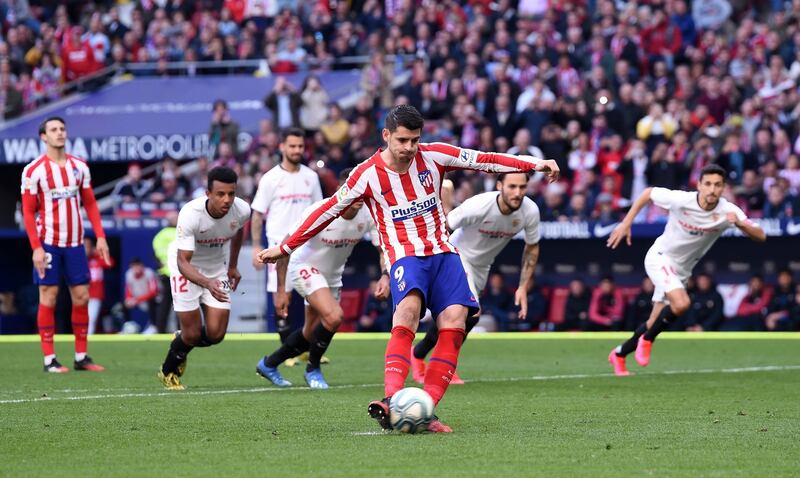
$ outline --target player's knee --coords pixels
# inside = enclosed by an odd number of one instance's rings
[[[207,337],[210,344],[215,345],[220,343],[224,340],[225,336],[225,331],[221,331],[217,332],[214,332],[208,333]]]
[[[337,306],[336,308],[325,314],[322,318],[326,326],[330,330],[337,330],[341,323],[343,319],[343,311],[341,307]]]
[[[181,337],[184,343],[191,346],[195,346],[199,344],[201,339],[201,331],[198,329],[189,329],[185,328],[181,330]]]
[[[410,308],[398,308],[395,312],[393,319],[393,325],[398,326],[404,326],[415,330],[419,319],[419,311],[415,311]]]
[[[89,300],[89,296],[88,291],[77,291],[72,293],[71,297],[73,306],[83,306],[88,304]]]
[[[40,288],[39,299],[40,304],[47,307],[55,307],[56,303],[58,289],[55,287],[47,287],[45,288]]]
[[[680,316],[687,312],[690,306],[690,301],[688,297],[681,297],[675,300],[670,301],[670,306],[672,311],[676,316]]]

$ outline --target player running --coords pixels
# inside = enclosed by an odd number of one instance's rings
[[[652,345],[657,335],[688,310],[690,299],[685,287],[693,268],[726,229],[735,226],[751,239],[761,242],[766,241],[766,233],[755,223],[751,222],[740,208],[721,197],[724,189],[726,173],[719,165],[711,164],[701,170],[696,192],[681,191],[655,187],[645,189],[635,202],[621,223],[614,229],[607,242],[607,246],[614,249],[623,241],[631,245],[631,224],[640,211],[650,202],[670,211],[664,234],[657,238],[646,254],[644,263],[647,274],[655,286],[653,297],[654,306],[648,321],[638,327],[631,338],[611,351],[608,358],[614,369],[615,374],[621,376],[629,375],[625,361],[626,356],[635,350],[636,361],[642,366],[648,366]]]
[[[384,376],[385,398],[369,404],[368,411],[385,430],[389,428],[388,399],[403,387],[410,367],[410,350],[422,312],[428,307],[438,322],[439,336],[426,374],[424,388],[437,404],[443,397],[455,370],[464,334],[466,317],[478,309],[478,304],[470,289],[455,247],[449,241],[440,196],[443,174],[452,169],[471,169],[490,172],[544,171],[554,180],[559,172],[555,161],[470,150],[441,143],[419,144],[424,119],[416,109],[407,105],[398,105],[388,112],[382,135],[388,146],[357,166],[337,193],[313,211],[298,229],[280,245],[260,252],[261,261],[272,262],[291,253],[319,232],[356,201],[364,200],[377,226],[385,259],[391,266],[391,290],[394,306],[393,327],[386,351]],[[432,432],[452,432],[451,428],[436,419],[428,426]]]
[[[253,243],[253,265],[258,270],[263,269],[263,264],[257,260],[256,253],[262,249],[261,235],[265,226],[268,247],[278,245],[290,231],[288,229],[311,204],[322,199],[321,187],[317,174],[307,166],[301,164],[305,150],[304,133],[302,129],[290,128],[282,131],[282,140],[279,146],[282,156],[281,163],[264,174],[260,180],[257,190],[251,205],[252,213],[251,235]],[[276,314],[275,319],[277,330],[283,344],[291,331],[291,322],[288,318],[288,307],[282,315]],[[277,285],[276,264],[268,264],[267,291],[273,294],[273,307],[276,297]]]
[[[165,360],[157,375],[166,389],[181,390],[185,388],[180,379],[185,371],[187,355],[195,347],[206,347],[220,343],[224,338],[227,328],[230,310],[230,292],[235,291],[241,276],[237,268],[238,259],[243,237],[242,227],[250,217],[250,207],[245,201],[235,196],[237,174],[227,167],[216,167],[208,173],[207,196],[194,199],[182,207],[179,213],[175,239],[170,246],[168,256],[173,304],[180,327],[171,344]]]
[[[277,282],[278,288],[275,305],[277,314],[285,313],[288,306],[288,293],[286,289],[287,270],[290,285],[305,299],[305,322],[303,328],[292,332],[278,350],[260,360],[256,367],[257,373],[281,387],[288,387],[292,384],[282,376],[277,367],[286,360],[307,351],[309,355],[305,379],[311,389],[327,389],[328,385],[321,371],[320,362],[342,320],[343,311],[339,304],[342,276],[346,262],[356,244],[362,240],[366,231],[370,231],[374,244],[378,242],[372,219],[368,211],[362,207],[364,201],[356,201],[322,231],[303,245],[290,256],[282,258],[277,264]],[[381,259],[382,274],[374,296],[385,300],[389,294],[389,280]],[[307,209],[297,226],[301,224],[310,213],[322,205],[319,201]],[[351,170],[347,168],[340,173],[340,184],[344,184]]]
[[[26,166],[23,171],[21,189],[24,224],[33,253],[33,282],[39,286],[39,301],[37,321],[44,361],[44,372],[65,373],[70,370],[61,365],[56,357],[53,341],[55,325],[54,309],[62,275],[69,288],[72,304],[71,319],[75,342],[74,370],[99,372],[105,370],[87,355],[87,336],[89,324],[89,313],[88,309],[90,274],[84,242],[82,205],[86,211],[97,239],[96,250],[105,263],[112,262],[92,187],[89,166],[82,160],[65,152],[67,134],[65,121],[59,117],[48,117],[39,126],[39,136],[46,146],[46,153]]]
[[[447,215],[448,228],[453,231],[450,242],[457,247],[473,296],[478,297],[485,288],[491,266],[495,258],[518,232],[525,230],[525,247],[523,252],[519,285],[515,294],[515,305],[520,307],[518,317],[523,320],[527,313],[527,293],[533,277],[539,255],[539,229],[540,215],[538,205],[525,195],[529,176],[523,173],[501,173],[498,177],[495,191],[474,195]],[[433,322],[424,338],[414,347],[412,355],[412,374],[415,381],[424,384],[425,368],[425,358],[435,346],[438,338],[438,328]],[[465,329],[466,335],[478,323],[477,314],[467,318]],[[458,375],[454,373],[450,384],[464,384]]]

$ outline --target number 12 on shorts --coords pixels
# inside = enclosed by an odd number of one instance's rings
[[[183,276],[172,276],[171,278],[173,294],[184,293],[188,292],[188,280]]]

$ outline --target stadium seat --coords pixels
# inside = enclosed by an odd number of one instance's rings
[[[547,319],[548,322],[552,324],[559,324],[563,323],[566,303],[569,293],[569,289],[566,287],[555,287],[550,291],[549,298],[549,309]]]
[[[343,320],[338,332],[352,332],[356,331],[356,324],[361,315],[364,304],[364,300],[368,291],[367,289],[342,289],[341,293],[340,302],[343,312]]]

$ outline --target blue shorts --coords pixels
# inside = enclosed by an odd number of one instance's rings
[[[412,290],[417,289],[422,293],[423,301],[421,317],[424,313],[426,308],[430,309],[434,319],[447,307],[454,304],[460,304],[469,308],[468,317],[479,311],[479,304],[471,291],[459,255],[452,253],[443,253],[424,257],[408,256],[400,259],[391,266],[391,293],[395,310],[402,299]]]
[[[47,259],[47,264],[44,278],[40,278],[34,266],[33,269],[33,282],[37,285],[59,285],[62,274],[69,286],[88,284],[90,280],[90,276],[87,257],[84,246],[68,247],[59,247],[43,244]]]

